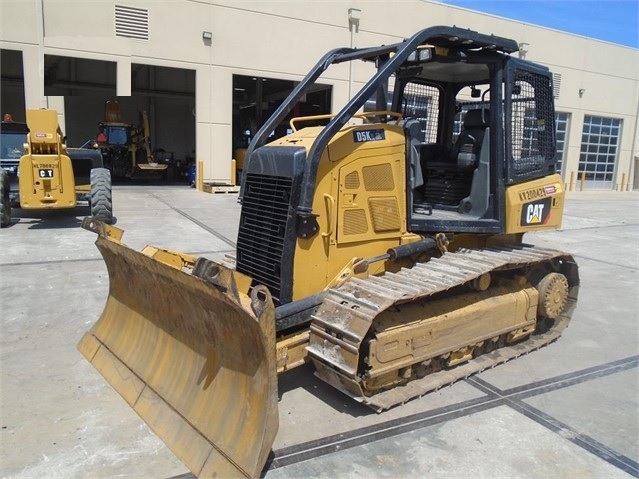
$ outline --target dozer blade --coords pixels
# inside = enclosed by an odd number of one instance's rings
[[[78,349],[194,474],[200,477],[258,477],[267,459],[278,428],[274,307],[267,289],[262,287],[255,288],[251,298],[237,293],[232,270],[202,258],[195,261],[194,273],[129,248],[119,242],[122,230],[87,219],[83,226],[98,233],[97,245],[106,263],[110,284],[107,302],[101,317],[79,342]]]

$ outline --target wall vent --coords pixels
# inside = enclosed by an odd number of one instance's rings
[[[115,32],[116,36],[139,39],[144,40],[148,40],[148,9],[138,8],[120,5],[115,5]]]
[[[553,78],[553,95],[554,99],[558,99],[560,94],[561,80],[562,77],[561,74],[555,73],[552,74]]]

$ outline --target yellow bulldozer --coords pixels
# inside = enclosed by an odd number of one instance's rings
[[[110,171],[103,167],[102,157],[97,150],[85,148],[67,148],[66,140],[59,126],[57,111],[49,109],[26,109],[26,123],[8,121],[4,121],[0,128],[0,169],[1,227],[9,226],[11,219],[11,208],[14,203],[25,209],[54,209],[75,208],[78,201],[88,201],[93,219],[109,224],[112,222],[112,196]]]
[[[401,43],[368,48],[332,50],[323,56],[254,137],[247,151],[239,197],[242,205],[234,263],[220,263],[150,246],[139,252],[122,244],[122,231],[87,218],[84,227],[98,234],[97,244],[110,274],[110,293],[102,316],[80,341],[78,348],[197,477],[259,477],[278,430],[277,374],[312,360],[319,378],[379,412],[557,340],[570,321],[579,289],[578,266],[569,254],[524,243],[524,233],[560,227],[565,195],[557,167],[552,75],[547,68],[510,55],[518,50],[517,41],[454,27],[439,26],[423,29]],[[376,67],[369,81],[334,115],[290,119],[292,134],[267,144],[268,135],[284,120],[327,68],[348,61],[367,61]]]

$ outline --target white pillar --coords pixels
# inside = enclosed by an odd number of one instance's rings
[[[205,66],[197,69],[196,74],[196,161],[202,161],[204,169],[203,176],[204,181],[230,184],[231,178],[232,143],[232,72],[228,69],[217,67]]]
[[[130,58],[122,58],[118,59],[116,69],[117,71],[116,76],[116,96],[131,96],[131,62]]]
[[[46,100],[44,94],[44,64],[40,49],[37,45],[29,45],[23,47],[23,68],[25,95],[25,107],[35,109],[47,107]]]

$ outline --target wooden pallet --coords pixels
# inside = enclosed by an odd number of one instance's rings
[[[213,193],[218,194],[223,193],[228,194],[235,193],[239,193],[240,187],[236,185],[229,185],[207,184],[203,184],[203,191],[209,193]]]

